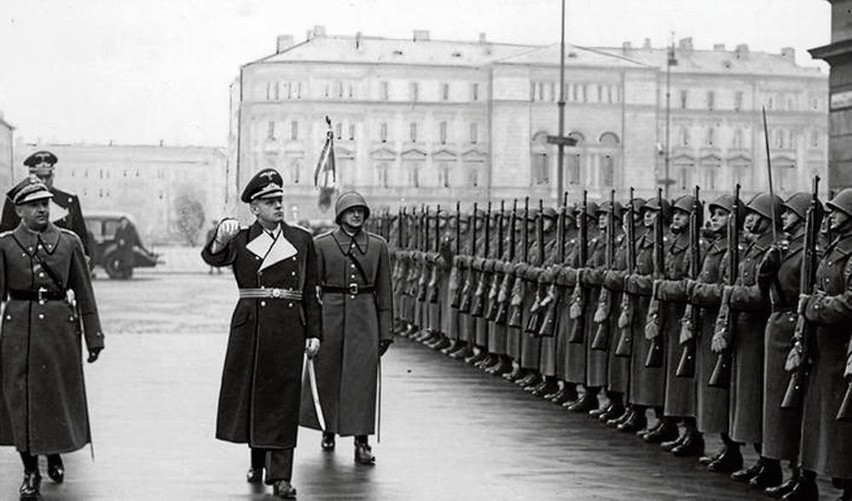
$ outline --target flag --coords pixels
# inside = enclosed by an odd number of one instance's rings
[[[331,205],[332,197],[336,189],[336,166],[333,143],[333,133],[330,129],[327,133],[327,138],[317,164],[314,175],[314,185],[319,188],[318,205],[323,211],[327,210]]]

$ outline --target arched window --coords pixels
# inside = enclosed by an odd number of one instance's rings
[[[533,137],[531,168],[531,181],[532,185],[542,185],[549,184],[550,180],[550,174],[548,154],[547,133],[542,131],[537,133]]]

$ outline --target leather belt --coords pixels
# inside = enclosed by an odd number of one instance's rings
[[[302,299],[302,292],[290,289],[274,288],[243,288],[239,290],[239,295],[241,299],[277,299],[301,301]]]
[[[774,313],[781,312],[787,312],[796,311],[797,309],[797,305],[793,304],[794,305],[775,305],[774,303],[771,307],[771,311]]]
[[[52,291],[42,288],[37,291],[25,290],[9,290],[10,299],[25,301],[37,301],[42,302],[50,300],[66,300],[66,295],[64,292]]]
[[[323,292],[339,293],[355,295],[363,293],[372,293],[375,288],[371,285],[360,285],[356,283],[352,283],[347,286],[321,285],[321,288]]]

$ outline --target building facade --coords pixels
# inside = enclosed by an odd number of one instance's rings
[[[330,218],[317,208],[313,172],[328,129],[324,117],[331,119],[336,148],[339,189],[359,189],[374,206],[453,204],[457,198],[468,202],[529,196],[554,203],[558,200],[556,147],[546,137],[558,134],[559,46],[530,46],[489,42],[482,34],[477,42],[431,40],[428,31],[416,31],[409,40],[356,36],[327,36],[323,27],[315,27],[304,41],[295,45],[291,36],[280,36],[275,54],[244,65],[232,88],[231,154],[237,163],[232,189],[237,190],[252,174],[265,167],[278,167],[285,176],[288,217],[295,220]],[[633,185],[639,196],[651,196],[658,186],[667,186],[671,197],[689,191],[698,183],[708,198],[729,190],[739,181],[745,197],[768,186],[761,108],[767,108],[773,181],[781,195],[807,187],[810,175],[825,172],[827,163],[827,77],[817,69],[798,66],[792,48],[773,54],[750,52],[745,44],[729,50],[719,44],[711,50],[696,50],[688,38],[672,48],[653,48],[647,41],[642,47],[594,48],[567,46],[565,64],[565,133],[577,139],[577,145],[565,149],[563,187],[575,201],[588,189],[591,199],[606,198],[612,188],[623,194]]]
[[[14,141],[13,140],[14,127],[5,120],[1,111],[0,114],[0,186],[10,186],[13,174]]]
[[[14,176],[15,182],[28,174],[22,160],[35,151],[49,150],[58,156],[55,172],[55,186],[78,195],[85,216],[87,211],[123,211],[133,216],[140,236],[145,243],[186,243],[180,229],[181,210],[189,205],[200,206],[204,220],[201,234],[205,234],[212,221],[230,213],[233,200],[227,189],[227,159],[225,149],[210,147],[178,146],[63,144],[42,144],[20,143],[16,149]]]

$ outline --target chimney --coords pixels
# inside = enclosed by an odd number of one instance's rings
[[[740,60],[744,60],[748,58],[749,49],[747,44],[738,44],[735,49],[736,59]]]
[[[356,50],[360,50],[362,47],[362,41],[361,43],[362,34],[359,30],[358,32],[356,32],[355,42],[355,46]]]
[[[291,35],[279,35],[277,38],[277,44],[276,53],[281,53],[288,49],[294,45],[294,37]]]
[[[651,40],[650,38],[645,38],[644,41],[643,45],[643,49],[647,50],[651,50],[652,49]]]
[[[692,37],[682,38],[678,43],[678,48],[682,54],[688,56],[692,54],[693,50],[693,41]]]
[[[785,47],[781,49],[781,57],[785,60],[795,65],[795,49],[791,47]]]
[[[431,40],[430,39],[430,34],[428,30],[413,30],[413,42],[427,41]]]
[[[622,44],[622,49],[623,55],[630,55],[632,51],[632,45],[630,41],[624,41]]]
[[[479,32],[479,37],[478,39],[479,43],[486,43],[487,41],[486,37],[486,33],[482,32],[480,34]]]
[[[726,50],[725,48],[725,44],[723,43],[721,44],[714,44],[713,46],[713,50],[716,51],[722,51],[722,52]]]

